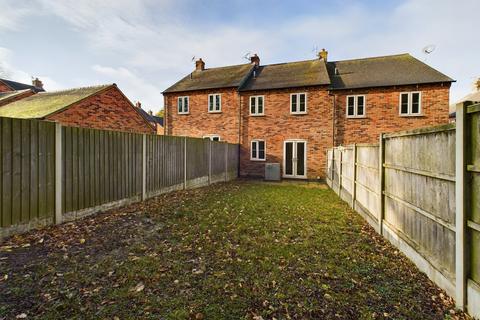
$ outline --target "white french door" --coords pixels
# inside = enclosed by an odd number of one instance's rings
[[[302,179],[307,178],[307,155],[306,140],[288,140],[284,142],[284,150],[283,177],[288,178],[297,178]]]

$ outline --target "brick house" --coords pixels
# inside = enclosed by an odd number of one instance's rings
[[[140,133],[155,133],[155,128],[149,123],[115,84],[81,88],[50,92],[39,92],[7,104],[0,106],[0,117],[4,117],[45,120],[56,121],[64,125],[91,128],[133,132]]]
[[[0,79],[0,106],[5,105],[32,95],[36,93],[44,91],[43,87],[43,83],[37,78],[32,81],[32,85],[17,82],[6,79]]]
[[[206,69],[203,60],[197,61],[195,70],[163,92],[165,107],[165,133],[171,135],[180,135],[218,139],[240,144],[240,175],[245,176],[263,176],[265,163],[281,163],[282,177],[312,179],[324,177],[327,148],[354,143],[376,142],[380,133],[409,129],[448,122],[449,90],[453,80],[408,54],[339,61],[327,62],[327,52],[323,49],[318,59],[261,66],[259,56],[253,55],[249,64]]]

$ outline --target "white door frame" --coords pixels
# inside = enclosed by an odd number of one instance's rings
[[[284,141],[283,154],[283,165],[282,176],[285,178],[306,179],[307,177],[307,141],[303,139],[289,139]],[[300,142],[304,143],[304,175],[298,175],[297,172],[297,163],[295,159],[296,159],[297,151],[297,143]],[[286,144],[288,143],[293,143],[292,154],[293,161],[292,166],[292,175],[289,175],[285,174],[286,162]]]

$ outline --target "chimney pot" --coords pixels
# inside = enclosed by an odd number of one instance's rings
[[[260,59],[258,55],[256,54],[254,54],[254,55],[250,57],[251,63],[257,65],[255,66],[259,66],[260,62]]]
[[[43,82],[36,77],[36,78],[32,80],[32,85],[37,88],[43,89]]]
[[[150,110],[147,112],[151,115],[153,115],[153,111],[151,110]]]
[[[324,60],[326,63],[328,55],[328,51],[327,51],[323,48],[318,54],[319,59]]]
[[[196,61],[195,65],[196,67],[196,71],[203,71],[205,68],[205,63],[202,59],[201,57],[200,59]]]
[[[137,108],[141,109],[142,107],[141,106],[141,102],[139,101],[137,101],[135,105]]]

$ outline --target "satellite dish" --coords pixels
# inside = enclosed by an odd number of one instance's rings
[[[251,52],[247,52],[243,57],[244,59],[249,60],[250,60],[251,56]]]
[[[423,53],[428,55],[429,54],[430,54],[435,50],[436,46],[434,44],[430,44],[430,45],[425,46],[422,50]]]

